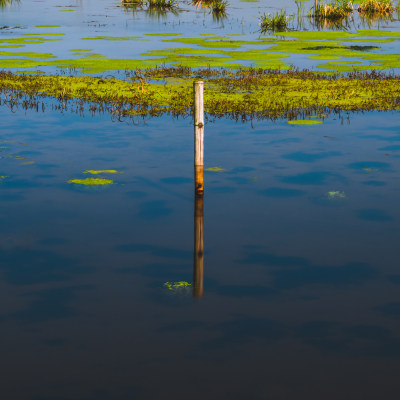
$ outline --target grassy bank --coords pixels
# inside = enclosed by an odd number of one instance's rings
[[[165,113],[184,116],[191,114],[192,100],[192,81],[200,75],[205,82],[205,110],[209,116],[226,116],[237,119],[258,118],[285,118],[292,119],[302,115],[345,111],[400,110],[400,76],[389,76],[375,72],[366,73],[356,72],[347,76],[339,75],[324,75],[299,70],[280,71],[256,69],[236,70],[214,70],[208,69],[198,70],[182,67],[180,68],[160,68],[127,72],[126,80],[108,79],[89,77],[48,76],[19,75],[8,72],[0,72],[0,83],[1,101],[12,106],[20,104],[27,108],[38,107],[38,102],[45,103],[46,98],[58,99],[60,107],[75,109],[79,111],[106,111],[118,116],[135,115],[160,115]]]

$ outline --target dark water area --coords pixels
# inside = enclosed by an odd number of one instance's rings
[[[0,217],[0,294],[1,392],[4,399],[27,400],[120,400],[169,398],[180,399],[329,399],[348,398],[361,399],[394,398],[399,386],[397,374],[400,355],[400,274],[398,268],[400,138],[397,113],[375,113],[352,115],[349,120],[331,116],[321,125],[293,126],[284,121],[255,121],[250,124],[218,119],[205,125],[205,168],[220,167],[223,171],[205,171],[204,218],[204,297],[192,297],[192,286],[171,291],[164,283],[182,281],[193,283],[194,184],[193,179],[193,129],[191,119],[156,118],[137,125],[111,121],[108,115],[83,118],[70,113],[21,111],[14,113],[2,106]],[[110,177],[116,184],[101,187],[70,184],[68,180],[87,177],[83,170],[115,170],[121,172]]]

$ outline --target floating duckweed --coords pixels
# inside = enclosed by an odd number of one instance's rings
[[[345,193],[341,191],[330,191],[327,193],[328,199],[332,200],[337,199],[342,199],[346,197]]]
[[[101,174],[114,174],[121,173],[116,170],[87,170],[82,173],[86,173],[94,175]]]
[[[143,38],[139,36],[128,36],[124,37],[112,36],[97,36],[95,37],[86,37],[81,39],[84,40],[107,40],[116,41],[135,40],[148,40]]]
[[[216,167],[211,167],[204,169],[204,171],[217,172],[224,172],[228,171],[228,170],[215,166]]]
[[[170,292],[184,294],[188,294],[190,290],[191,284],[185,281],[177,281],[175,282],[165,282],[164,285]]]
[[[144,35],[149,36],[178,36],[183,34],[180,33],[147,33]]]
[[[41,34],[33,33],[27,33],[23,35],[26,36],[40,36],[38,35],[43,36],[61,36],[66,34],[64,33],[39,33]]]
[[[322,124],[323,122],[324,121],[310,120],[292,120],[287,122],[289,123],[287,124],[296,125],[311,125]]]
[[[86,178],[84,179],[76,179],[70,180],[66,183],[72,183],[82,185],[107,185],[112,184],[115,182],[113,180],[101,178]]]

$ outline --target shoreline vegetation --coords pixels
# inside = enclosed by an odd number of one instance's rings
[[[184,117],[192,115],[193,89],[192,83],[196,79],[202,79],[205,83],[205,111],[208,118],[228,117],[237,120],[260,119],[285,119],[292,120],[306,116],[346,112],[385,111],[400,111],[400,75],[388,74],[376,71],[329,75],[317,74],[311,71],[292,69],[283,71],[259,69],[218,70],[212,69],[193,69],[186,67],[161,67],[151,69],[126,71],[126,79],[50,75],[44,76],[15,74],[8,71],[0,71],[0,103],[8,106],[12,110],[21,106],[26,109],[44,110],[46,104],[56,104],[55,108],[83,113],[107,112],[120,119],[138,116],[159,116],[165,114]]]

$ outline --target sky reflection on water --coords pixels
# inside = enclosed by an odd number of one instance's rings
[[[55,112],[12,114],[2,106],[4,148],[2,163],[0,251],[1,335],[3,358],[3,393],[11,393],[15,399],[149,399],[165,395],[166,387],[173,388],[175,398],[275,398],[301,397],[334,399],[345,390],[357,397],[376,398],[383,384],[390,392],[398,386],[393,374],[399,358],[398,287],[400,276],[397,270],[399,153],[397,147],[386,148],[398,139],[397,114],[375,113],[351,116],[350,123],[331,118],[316,126],[290,126],[285,121],[242,123],[221,120],[206,125],[206,168],[218,166],[225,172],[205,172],[204,223],[204,297],[194,302],[190,292],[170,292],[163,284],[168,281],[193,281],[193,227],[194,219],[192,128],[190,119],[158,118],[139,125],[111,122],[108,115],[84,118]],[[123,173],[112,177],[118,183],[101,189],[82,188],[66,183],[89,169],[115,169]],[[338,198],[327,195],[337,190],[346,195]]]

